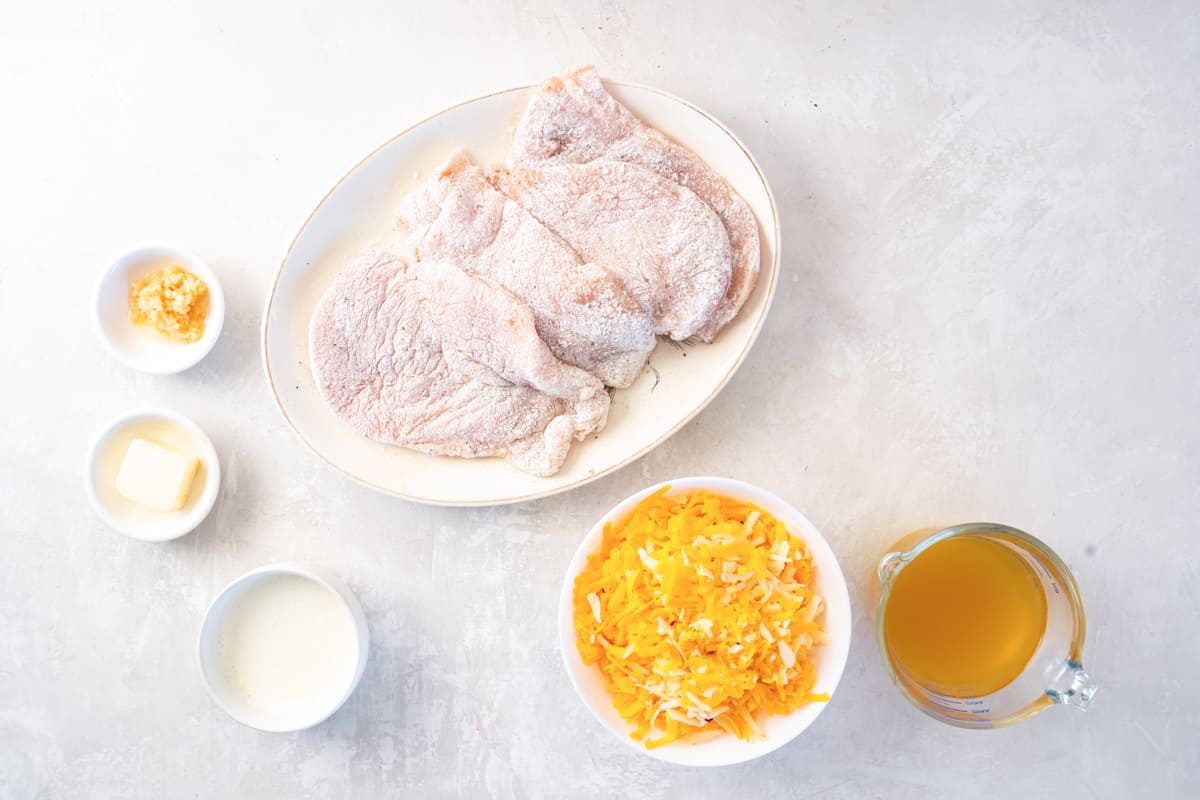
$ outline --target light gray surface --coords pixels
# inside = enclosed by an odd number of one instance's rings
[[[0,26],[0,375],[0,797],[683,797],[1185,797],[1200,791],[1198,573],[1200,224],[1200,27],[1194,3],[995,3],[974,12],[961,3],[681,4],[682,11],[629,11],[609,2],[422,4],[249,4],[212,0],[169,10],[166,3],[19,4]],[[784,250],[781,288],[761,339],[736,379],[696,421],[643,461],[578,492],[518,507],[439,511],[375,495],[320,465],[284,426],[265,389],[257,348],[261,302],[278,261],[309,210],[348,166],[408,123],[456,101],[593,60],[610,76],[654,84],[690,99],[731,125],[764,165],[782,212]],[[563,569],[585,529],[614,502],[651,481],[704,472],[739,477],[780,492],[808,514],[838,550],[858,606],[850,666],[832,706],[800,740],[760,762],[709,773],[661,766],[612,741],[575,698],[559,665],[552,620]],[[905,705],[879,666],[864,597],[872,564],[891,540],[914,527],[980,518],[1006,521],[1047,539],[1076,570],[1091,614],[1087,665],[1105,688],[1088,714],[1056,708],[1012,730],[978,733],[944,728]],[[280,558],[315,562],[345,575],[367,608],[375,641],[370,666],[354,699],[328,723],[300,735],[259,735],[227,719],[202,692],[193,649],[202,610],[219,587],[248,568]],[[80,473],[88,440],[112,416],[138,404],[162,404],[190,415],[209,431],[225,463],[225,485],[212,516],[194,535],[163,546],[128,541],[102,527],[85,503]],[[110,254],[141,238],[163,238],[204,255],[223,278],[229,305],[224,337],[199,368],[169,379],[136,375],[105,356],[86,315],[93,279]]]

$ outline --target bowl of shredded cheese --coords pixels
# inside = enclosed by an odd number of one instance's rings
[[[832,549],[811,522],[781,498],[744,482],[714,477],[690,477],[656,485],[627,498],[605,515],[584,538],[568,569],[558,608],[560,644],[568,675],[584,703],[608,730],[640,751],[658,759],[692,766],[719,766],[751,760],[782,746],[806,729],[828,704],[844,669],[850,644],[851,609],[845,580]]]

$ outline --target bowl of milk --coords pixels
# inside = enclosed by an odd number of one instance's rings
[[[365,615],[355,596],[339,581],[315,567],[287,563],[264,566],[246,573],[225,587],[211,604],[202,623],[199,644],[200,669],[207,689],[217,704],[234,719],[250,727],[267,732],[291,732],[315,726],[332,715],[353,694],[365,667],[370,642]]]

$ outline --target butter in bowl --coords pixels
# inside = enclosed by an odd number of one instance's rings
[[[220,467],[217,453],[210,439],[196,423],[181,414],[162,408],[148,408],[130,411],[115,418],[98,435],[89,451],[85,474],[85,490],[96,513],[109,527],[131,538],[157,542],[178,538],[196,528],[207,516],[216,502],[220,481]]]

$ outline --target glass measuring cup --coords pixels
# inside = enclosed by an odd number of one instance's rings
[[[876,568],[881,590],[876,615],[877,642],[886,671],[907,699],[923,712],[943,722],[965,728],[996,728],[1019,722],[1055,704],[1065,704],[1087,709],[1098,688],[1081,664],[1087,624],[1079,589],[1068,567],[1046,544],[1024,532],[1002,524],[972,523],[946,528],[926,537],[910,547],[887,553]],[[884,621],[892,588],[899,573],[925,550],[952,537],[973,537],[1001,544],[1023,560],[1037,579],[1045,596],[1046,616],[1044,634],[1023,670],[1012,681],[986,695],[953,695],[934,690],[915,679],[893,655],[886,638]]]

